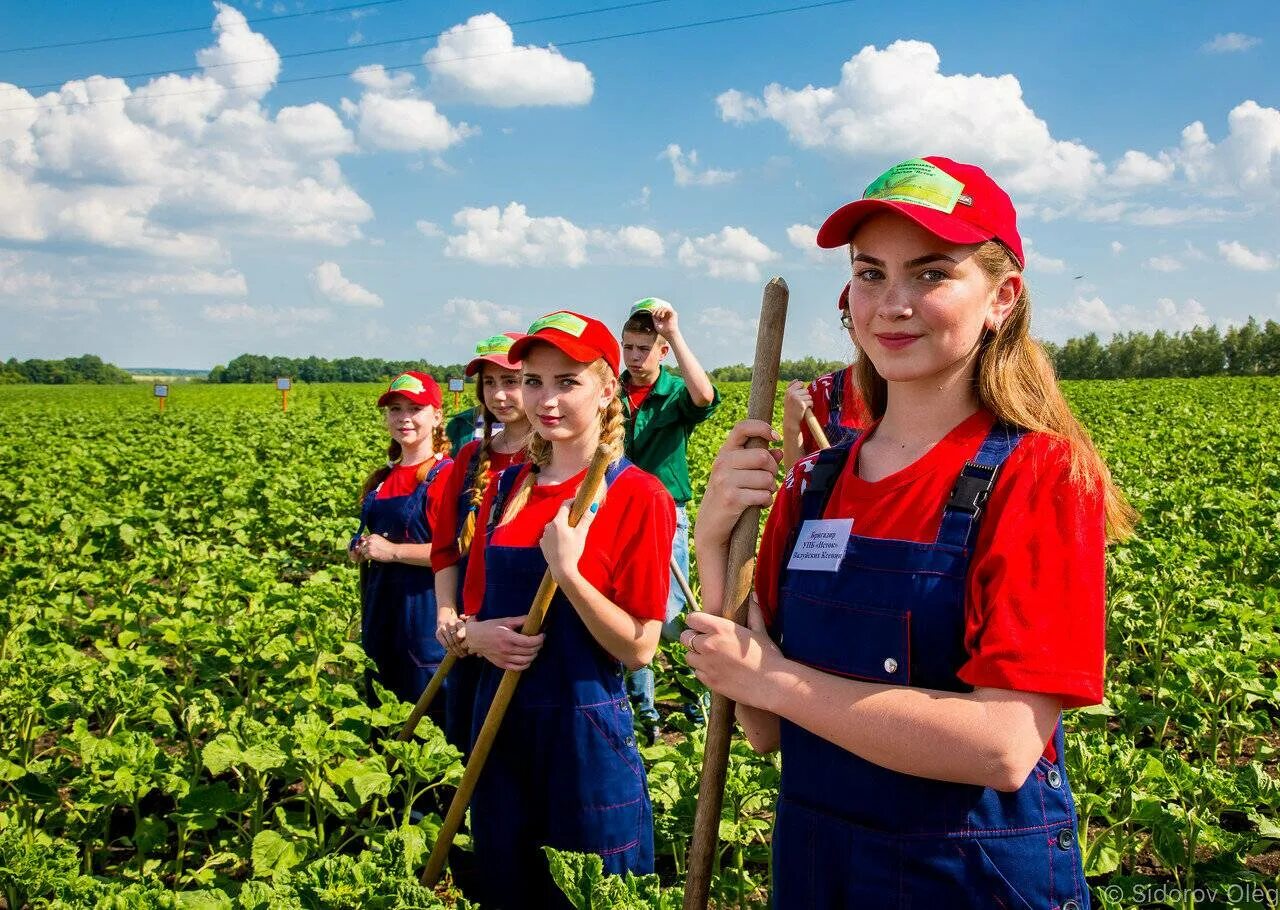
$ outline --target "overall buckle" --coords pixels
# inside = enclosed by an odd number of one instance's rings
[[[988,499],[994,486],[996,471],[993,467],[972,462],[967,462],[962,470],[946,504],[946,508],[962,511],[974,515],[980,512]]]

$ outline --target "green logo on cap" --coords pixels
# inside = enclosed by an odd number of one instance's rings
[[[950,214],[961,197],[964,185],[932,163],[916,158],[899,164],[885,172],[867,187],[862,198],[915,204]]]
[[[655,297],[647,297],[634,302],[630,311],[633,315],[640,312],[653,312],[658,306],[670,306],[666,301]]]
[[[532,323],[529,327],[527,334],[532,335],[545,328],[553,328],[580,339],[588,324],[584,319],[572,313],[565,311],[559,311],[542,317]]]
[[[425,391],[424,385],[418,378],[406,373],[399,376],[392,382],[388,389],[389,392],[403,391],[407,391],[415,393],[421,393]]]
[[[513,340],[505,335],[497,335],[486,338],[477,344],[475,350],[476,356],[483,357],[498,354],[506,354],[514,344]]]

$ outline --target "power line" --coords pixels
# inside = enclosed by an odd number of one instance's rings
[[[301,58],[335,53],[361,51],[374,48],[440,38],[445,32],[439,31],[410,37],[390,39],[356,45],[344,45],[277,55],[273,58],[260,58],[199,66],[191,66],[126,74],[113,77],[125,80],[206,71],[226,67]],[[617,11],[669,2],[672,0],[638,0],[613,6],[510,21],[506,26],[534,24]],[[70,81],[88,78],[93,74],[80,74],[55,81],[24,86],[16,86],[8,91],[21,89],[31,93],[41,89],[56,88]],[[497,29],[504,26],[484,26],[471,28],[459,28],[458,32],[466,33]]]
[[[206,22],[201,25],[126,35],[109,36],[65,42],[0,49],[0,54],[75,47],[129,40],[174,35],[208,30],[211,26]],[[299,18],[382,6],[401,2],[405,0],[371,0],[365,2],[325,9],[259,17],[246,20],[248,24],[279,21]]]
[[[825,0],[816,3],[702,20],[561,42],[550,42],[557,48],[577,46],[743,21],[848,4],[856,0]],[[351,73],[345,72],[322,74],[251,83],[238,83],[230,85],[156,94],[137,100],[141,103],[158,99],[203,94],[215,91],[276,86],[348,77]],[[123,103],[126,98],[101,98],[72,102],[57,102],[50,104],[0,108],[0,113],[57,107],[62,108],[86,107],[104,103]],[[523,47],[509,50],[450,58],[449,63],[500,56],[523,51]],[[396,71],[414,68],[423,64],[416,62],[383,66],[384,71]]]

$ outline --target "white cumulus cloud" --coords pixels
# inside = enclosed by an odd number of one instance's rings
[[[713,168],[698,169],[699,164],[697,150],[690,150],[686,155],[679,145],[671,143],[658,157],[667,160],[672,165],[674,182],[678,186],[711,186],[723,184],[733,181],[737,176],[737,172]]]
[[[437,45],[424,55],[423,62],[431,73],[433,91],[440,97],[498,107],[541,106],[580,106],[590,102],[594,89],[594,78],[585,64],[567,59],[555,47],[516,46],[511,27],[499,15],[489,12],[474,16],[442,34]]]
[[[341,106],[347,115],[356,121],[361,143],[368,148],[407,152],[417,151],[440,152],[475,134],[477,130],[465,123],[454,124],[438,110],[433,102],[419,96],[415,90],[413,77],[410,73],[388,74],[383,66],[374,64],[357,69],[351,77],[365,89],[357,103],[344,98]]]
[[[1277,259],[1270,255],[1253,251],[1238,241],[1219,241],[1218,250],[1221,256],[1231,265],[1242,270],[1253,271],[1267,271],[1275,269],[1277,265]]]
[[[719,232],[700,237],[684,239],[677,252],[678,262],[687,268],[703,271],[711,277],[755,282],[761,279],[760,266],[778,258],[778,254],[744,228],[727,226]]]
[[[479,334],[481,330],[508,331],[520,329],[525,323],[515,309],[486,300],[463,298],[452,298],[444,304],[444,313],[450,323],[454,323],[469,334]]]
[[[1132,331],[1152,332],[1158,330],[1169,332],[1182,332],[1211,325],[1211,321],[1203,305],[1197,299],[1189,298],[1180,303],[1170,298],[1161,298],[1146,306],[1127,304],[1114,308],[1105,303],[1101,297],[1078,295],[1063,306],[1046,312],[1047,320],[1063,334],[1076,336],[1082,332],[1094,332],[1105,337],[1117,332]]]
[[[730,89],[717,98],[721,118],[733,124],[772,119],[785,128],[791,141],[803,147],[832,150],[852,157],[872,156],[879,160],[916,155],[923,149],[946,149],[953,158],[982,164],[1013,193],[1051,193],[1080,194],[1091,188],[1106,170],[1095,152],[1077,141],[1057,139],[1026,102],[1018,79],[1012,74],[993,76],[942,73],[939,52],[927,42],[899,39],[882,50],[868,45],[844,63],[836,85],[793,89],[771,83],[758,98]]]
[[[325,261],[316,266],[309,274],[309,281],[314,291],[325,300],[349,306],[378,308],[384,305],[381,297],[342,275],[340,268],[335,262]]]
[[[1182,262],[1178,258],[1168,255],[1161,255],[1148,258],[1143,264],[1144,268],[1160,272],[1168,273],[1182,270],[1184,267]]]
[[[1246,100],[1228,112],[1228,133],[1219,143],[1211,140],[1203,123],[1197,120],[1183,129],[1180,147],[1172,153],[1180,169],[1190,184],[1216,195],[1242,195],[1261,192],[1268,194],[1280,193],[1280,109],[1263,106],[1252,100]]]
[[[631,264],[652,264],[661,260],[665,252],[665,244],[661,235],[649,227],[631,225],[614,228],[585,228],[562,216],[531,216],[525,205],[513,201],[504,207],[464,208],[453,215],[453,224],[460,232],[447,237],[444,250],[447,256],[488,264],[515,266],[524,265],[543,267],[566,266],[575,269],[587,263],[593,250],[609,254],[609,258]]]
[[[196,54],[204,71],[187,76],[168,73],[133,89],[122,80],[97,76],[71,81],[37,98],[11,86],[1,86],[9,109],[0,113],[0,240],[134,252],[149,257],[207,260],[225,257],[225,237],[262,236],[343,244],[361,236],[360,226],[373,216],[370,207],[347,183],[335,157],[353,150],[352,138],[332,109],[320,103],[282,107],[273,119],[260,104],[279,72],[279,57],[266,38],[252,31],[239,12],[219,3],[214,23],[215,43]]]
[[[1261,43],[1261,38],[1237,32],[1230,32],[1217,35],[1210,41],[1202,45],[1202,50],[1211,53],[1235,53],[1247,51]]]

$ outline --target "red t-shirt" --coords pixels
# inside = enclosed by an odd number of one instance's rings
[[[1050,694],[1061,698],[1065,707],[1080,707],[1101,702],[1105,645],[1105,518],[1101,490],[1086,491],[1070,479],[1069,447],[1063,440],[1042,433],[1027,433],[1001,468],[979,529],[968,574],[965,610],[965,645],[968,655],[957,674],[968,685]],[[856,443],[828,501],[825,517],[854,517],[853,533],[867,537],[932,543],[936,538],[944,504],[964,463],[975,455],[994,421],[990,412],[980,411],[954,428],[917,462],[879,481],[869,483],[856,475],[857,456],[866,434]],[[761,608],[771,625],[776,612],[779,580],[789,530],[799,518],[801,478],[816,459],[816,454],[796,462],[779,492],[767,520],[757,566],[756,589]]]
[[[375,498],[380,499],[411,495],[418,485],[417,474],[421,465],[397,465],[393,466],[390,473],[383,481]],[[435,538],[435,529],[433,519],[437,511],[443,492],[451,474],[454,462],[447,460],[428,486],[425,497],[424,510],[427,528]]]
[[[630,615],[642,620],[664,619],[670,581],[670,562],[675,525],[675,507],[671,496],[655,477],[631,465],[614,480],[598,510],[588,536],[579,567],[585,579]],[[511,521],[494,529],[492,544],[513,547],[538,547],[543,531],[563,503],[574,497],[586,471],[562,483],[533,486],[526,504]],[[469,556],[463,596],[466,613],[476,614],[482,605],[485,585],[484,549],[487,542],[483,533],[477,533]],[[486,528],[490,508],[499,486],[495,481],[487,488],[477,519],[478,528]],[[523,467],[512,491],[513,495],[529,469]]]
[[[853,429],[863,428],[872,421],[863,397],[855,384],[855,369],[850,367],[845,370],[844,386],[842,391],[840,425]],[[807,389],[813,401],[812,411],[819,424],[825,428],[830,417],[831,405],[835,373],[830,373],[817,378],[808,385]],[[803,421],[801,427],[803,448],[807,453],[817,450],[817,445]]]
[[[625,389],[631,414],[637,413],[652,390],[654,383],[647,385],[640,386],[627,383]]]
[[[464,444],[455,461],[456,468],[450,471],[442,490],[439,505],[433,516],[432,525],[435,540],[431,558],[433,571],[437,572],[444,568],[457,564],[461,558],[457,542],[459,531],[457,524],[457,504],[463,495],[470,496],[470,492],[462,490],[471,460],[481,444],[478,439]],[[525,459],[525,450],[510,454],[499,452],[491,448],[488,474],[491,486],[501,471],[512,464]]]

